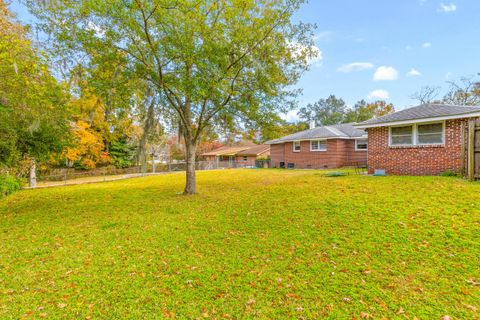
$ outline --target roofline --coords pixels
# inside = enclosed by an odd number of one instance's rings
[[[211,151],[207,152],[200,155],[201,156],[215,156],[228,155],[232,153],[236,153],[245,151],[246,150],[250,148],[246,148],[244,149],[240,149],[236,150],[228,149],[217,151],[219,152]]]
[[[467,118],[476,117],[480,117],[480,111],[475,112],[453,115],[437,117],[420,118],[408,120],[385,122],[371,124],[367,124],[363,125],[362,124],[354,125],[355,128],[362,129],[377,127],[393,126],[396,125],[427,122],[434,121],[450,120],[455,119]]]
[[[249,152],[244,152],[249,150],[248,149],[243,151],[238,152],[237,155],[240,156],[257,156],[270,151],[270,146],[269,146],[264,149],[255,153]]]
[[[289,142],[300,141],[312,141],[319,140],[336,139],[351,140],[365,138],[367,137],[367,135],[363,135],[361,136],[355,137],[345,136],[337,137],[339,136],[327,137],[308,138],[300,139],[291,139],[287,140],[277,141],[274,140],[265,142],[265,144],[270,144],[268,145],[276,144],[280,144]]]

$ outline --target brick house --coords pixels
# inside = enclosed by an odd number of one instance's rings
[[[271,161],[272,167],[283,167],[311,169],[336,168],[352,165],[357,165],[366,164],[367,160],[367,153],[368,145],[366,132],[360,129],[355,128],[352,124],[341,124],[337,125],[318,127],[303,131],[274,140],[266,142],[270,145]]]
[[[234,146],[230,147],[228,146],[222,147],[212,151],[202,154],[201,158],[206,161],[225,162],[236,163],[234,164],[247,167],[251,166],[255,166],[255,161],[258,159],[264,159],[270,156],[270,145],[258,145],[250,144],[243,146]]]
[[[270,157],[270,147],[269,145],[261,144],[263,145],[258,145],[241,151],[236,154],[236,161],[238,164],[242,164],[244,166],[255,166],[256,159],[257,160],[262,159],[266,159]]]
[[[460,172],[462,168],[462,159],[464,152],[463,142],[467,126],[468,119],[480,117],[480,107],[457,106],[441,104],[424,104],[360,123],[354,127],[366,130],[368,134],[368,160],[369,174],[377,170],[385,170],[386,174],[399,175],[436,175],[446,171]]]

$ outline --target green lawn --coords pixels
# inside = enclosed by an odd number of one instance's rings
[[[194,318],[304,318],[358,319],[363,318],[440,319],[447,314],[454,319],[477,319],[480,311],[480,185],[453,178],[431,177],[367,177],[363,176],[325,177],[321,171],[229,170],[198,173],[199,196],[187,197],[177,194],[183,189],[183,174],[176,174],[77,186],[23,191],[0,201],[0,319],[17,318],[113,319]]]

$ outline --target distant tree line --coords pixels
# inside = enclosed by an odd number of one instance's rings
[[[364,121],[376,117],[382,116],[395,111],[393,104],[382,101],[377,101],[368,103],[364,100],[360,100],[352,107],[348,106],[343,99],[338,98],[334,95],[331,95],[325,99],[321,99],[314,103],[301,108],[298,113],[300,120],[307,123],[313,122],[317,125],[331,125],[345,123],[355,123]]]
[[[480,74],[464,77],[463,77],[458,80],[449,81],[447,82],[448,86],[447,92],[441,98],[441,87],[437,86],[425,86],[410,96],[414,100],[421,104],[434,103],[442,103],[454,105],[476,106],[480,104]]]

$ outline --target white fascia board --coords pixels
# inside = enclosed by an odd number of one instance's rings
[[[454,115],[438,117],[425,118],[408,120],[389,122],[379,123],[368,125],[355,125],[353,126],[359,129],[364,129],[378,127],[395,126],[405,124],[410,124],[428,122],[440,121],[457,119],[477,117],[480,117],[480,111],[475,113],[464,114],[458,115]]]

